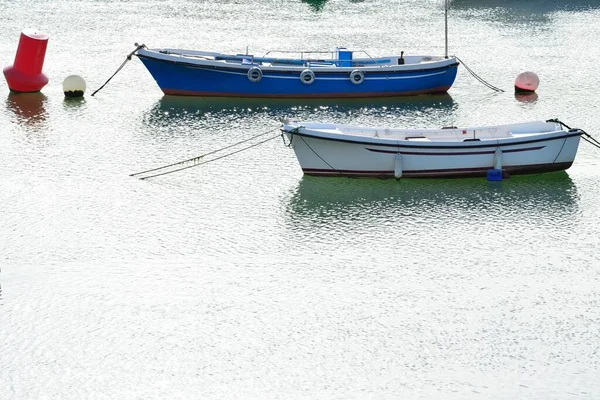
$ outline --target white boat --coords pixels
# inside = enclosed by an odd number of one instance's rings
[[[486,176],[490,170],[501,171],[505,174],[527,174],[565,170],[573,164],[581,137],[585,132],[580,129],[565,129],[560,121],[550,120],[492,126],[472,127],[446,127],[438,129],[394,129],[386,127],[367,127],[308,122],[284,122],[282,130],[294,152],[305,175],[393,178],[413,178]]]

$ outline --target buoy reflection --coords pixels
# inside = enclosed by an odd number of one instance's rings
[[[39,123],[45,121],[47,115],[45,105],[47,98],[42,92],[26,93],[22,93],[10,92],[7,98],[6,104],[8,109],[13,112],[18,119],[26,123],[33,124]]]
[[[523,103],[535,103],[538,99],[538,94],[535,92],[516,92],[515,95],[515,99],[520,102]]]

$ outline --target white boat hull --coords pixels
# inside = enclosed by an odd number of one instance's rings
[[[283,130],[294,150],[304,174],[320,176],[389,177],[411,177],[415,178],[483,176],[496,167],[509,174],[522,174],[546,172],[568,169],[572,164],[576,155],[582,131],[569,132],[561,130],[536,134],[517,135],[503,138],[486,138],[475,141],[442,140],[434,141],[435,137],[429,134],[429,140],[409,140],[385,139],[385,130],[379,130],[379,134],[362,135],[324,132],[317,129],[301,128],[297,125],[286,125]]]

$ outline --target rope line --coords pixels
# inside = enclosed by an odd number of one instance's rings
[[[578,130],[582,132],[582,139],[589,143],[595,147],[600,148],[600,141],[599,141],[591,135],[581,129],[573,128],[570,127],[561,121],[556,118],[554,119],[550,119],[545,122],[552,122],[557,123],[568,129],[570,131],[574,131]]]
[[[164,166],[132,174],[129,176],[137,176],[142,180],[143,180],[169,174],[205,164],[236,154],[272,140],[280,136],[279,134],[245,147],[225,154],[215,158],[201,162],[197,162],[204,157],[230,148],[256,138],[272,132],[273,130],[268,131],[236,143],[190,159],[174,163]],[[139,175],[144,175],[150,172],[155,172],[182,165],[193,162],[193,164],[170,170],[156,173],[151,175],[141,176]]]
[[[168,171],[152,175],[139,178],[139,179],[144,180],[180,171],[194,167],[206,164],[241,152],[267,142],[281,136],[278,134],[274,136],[259,142],[243,148],[226,154],[213,159],[209,160],[199,163],[187,166],[170,171]]]
[[[189,159],[177,162],[163,166],[143,171],[136,173],[130,174],[131,177],[136,176],[176,166],[191,162],[196,162],[205,157],[213,154],[236,146],[272,132],[277,129],[272,129],[259,134],[230,145],[209,152]]]
[[[333,167],[316,152],[304,139],[300,134],[299,136],[300,138],[309,149],[320,159],[331,168],[332,171],[337,172],[339,172]],[[291,147],[293,141],[294,135],[295,134],[299,132],[299,129],[304,128],[303,126],[299,126],[289,131],[282,131],[285,133],[289,133],[290,135],[290,141],[288,145],[287,143],[287,147]],[[285,139],[283,134],[282,132],[282,136],[284,139],[284,146],[285,144]]]
[[[139,45],[135,42],[136,49],[127,55],[126,59],[111,77],[98,89],[91,94],[91,96],[93,96],[98,92],[105,87],[108,83],[125,65],[139,49],[146,47],[144,44]]]
[[[566,143],[567,139],[567,137],[565,137],[561,146],[561,148],[558,152],[557,155],[553,161],[553,163],[556,163],[556,161],[559,157]]]
[[[589,142],[597,147],[600,147],[600,141],[599,141],[595,138],[586,132],[582,130],[582,131],[584,134],[585,139],[589,141]]]
[[[292,146],[294,135],[294,134],[298,133],[298,132],[300,128],[304,128],[303,126],[299,126],[289,131],[286,131],[282,129],[282,133],[281,136],[283,140],[284,145],[289,148],[293,147]],[[286,144],[285,140],[285,136],[284,133],[289,133],[290,135],[290,139],[289,143]]]
[[[585,131],[584,133],[585,135],[581,137],[584,139],[584,140],[593,146],[599,148],[600,150],[600,144],[598,144],[596,139],[595,139],[589,135],[585,134]]]
[[[465,68],[468,72],[472,75],[480,82],[489,88],[495,91],[499,92],[503,92],[505,91],[501,89],[493,85],[492,85],[484,80],[468,67],[459,57],[455,56],[454,56]]]
[[[552,122],[557,123],[563,126],[569,130],[573,129],[558,119],[556,118],[553,119],[550,119],[545,122]]]
[[[316,152],[304,139],[301,135],[300,138],[311,151],[320,159],[331,168],[331,170],[337,173],[340,173],[333,167]]]

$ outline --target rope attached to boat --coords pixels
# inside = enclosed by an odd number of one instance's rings
[[[282,129],[282,133],[281,136],[283,140],[284,145],[289,148],[291,148],[293,142],[294,136],[294,134],[298,133],[300,128],[304,128],[303,126],[299,126],[289,131],[286,131]],[[284,133],[289,133],[290,135],[290,139],[289,143],[286,144],[285,139]]]
[[[196,157],[155,168],[136,173],[130,174],[133,177],[137,177],[142,180],[156,177],[184,170],[190,168],[206,164],[241,152],[272,140],[280,136],[280,134],[273,136],[261,141],[237,150],[225,154],[207,161],[198,162],[205,157],[242,144],[272,132],[280,128],[275,128],[238,142],[210,152]],[[180,167],[170,170],[167,169],[175,167]],[[154,174],[147,175],[152,172]]]
[[[564,127],[570,131],[581,131],[582,133],[582,139],[594,146],[600,149],[600,141],[599,141],[595,138],[583,130],[581,129],[576,128],[572,128],[567,125],[561,121],[557,119],[550,119],[545,122],[552,122],[557,123]]]
[[[490,84],[484,80],[468,67],[459,57],[455,56],[454,56],[465,68],[466,70],[480,82],[489,88],[497,92],[503,92],[505,91],[495,86]]]
[[[284,141],[284,145],[288,146],[286,147],[291,147],[294,138],[294,134],[299,132],[299,129],[304,128],[303,126],[299,126],[289,131],[282,130],[282,137]],[[331,168],[332,171],[337,172],[339,172],[332,166],[315,151],[304,139],[300,134],[299,136],[300,140],[302,140],[307,147],[320,159]],[[290,135],[290,142],[286,145],[285,140],[283,133],[289,133]]]
[[[125,65],[139,49],[147,47],[144,44],[138,45],[138,43],[135,43],[136,49],[127,55],[126,59],[111,77],[98,89],[91,94],[91,96],[93,96],[98,92],[105,87],[108,83]]]

